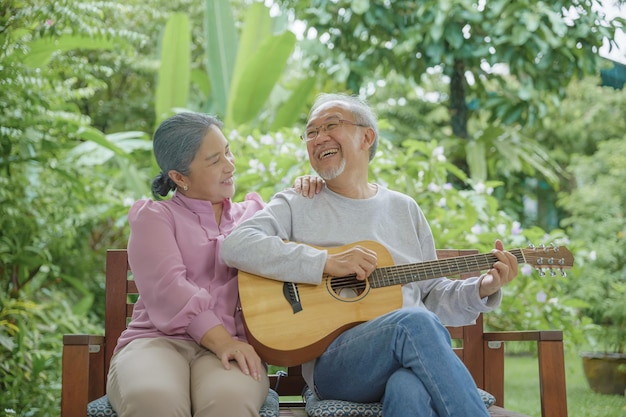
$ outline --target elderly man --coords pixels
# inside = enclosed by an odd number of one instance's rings
[[[379,253],[366,245],[350,244],[361,241],[377,241],[387,249],[396,265],[436,260],[435,243],[428,223],[418,204],[410,197],[368,181],[368,165],[375,155],[378,142],[377,118],[366,103],[356,97],[340,94],[325,94],[318,97],[310,112],[303,138],[313,168],[326,182],[326,188],[313,199],[299,198],[295,190],[279,192],[263,210],[241,224],[224,242],[221,256],[230,266],[275,280],[320,285],[324,274],[336,277],[353,276],[364,281],[377,267]],[[488,415],[471,376],[451,348],[449,334],[443,325],[462,325],[470,323],[482,312],[490,311],[499,305],[501,298],[500,288],[516,277],[518,269],[517,260],[496,241],[494,264],[485,274],[464,280],[439,278],[410,283],[402,285],[402,308],[386,313],[344,331],[329,344],[321,355],[303,364],[303,371],[307,383],[321,399],[338,399],[359,402],[382,402],[385,417],[428,416],[476,417]],[[343,246],[342,250],[332,251],[323,248]]]

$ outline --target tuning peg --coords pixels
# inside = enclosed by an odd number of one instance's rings
[[[536,268],[537,271],[540,277],[544,277],[545,275],[545,273],[543,269],[541,268]]]
[[[561,275],[563,277],[567,277],[567,274],[565,270],[564,269],[560,269]]]
[[[555,277],[557,274],[557,272],[553,269],[551,267],[550,271],[550,275],[551,277]]]

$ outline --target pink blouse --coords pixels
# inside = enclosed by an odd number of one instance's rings
[[[212,204],[207,201],[191,199],[175,192],[171,199],[162,201],[140,200],[133,204],[129,212],[130,235],[128,245],[129,262],[140,296],[135,306],[131,322],[118,341],[116,351],[135,339],[140,338],[166,337],[199,341],[208,330],[220,324],[234,337],[240,340],[246,340],[238,297],[237,270],[229,267],[221,260],[220,251],[223,240],[239,223],[248,218],[265,205],[257,193],[249,193],[242,203],[234,203],[229,199],[224,201],[220,226],[216,223]]]

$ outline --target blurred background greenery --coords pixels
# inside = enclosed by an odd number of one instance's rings
[[[363,95],[380,115],[381,146],[371,166],[371,180],[413,196],[428,216],[439,247],[491,249],[495,238],[502,238],[508,248],[524,247],[529,243],[567,245],[577,260],[566,276],[543,276],[526,266],[506,291],[501,309],[485,316],[490,329],[563,329],[569,359],[582,350],[595,349],[623,352],[626,323],[625,209],[626,205],[626,93],[623,88],[625,65],[599,56],[603,43],[616,37],[625,20],[607,19],[596,1],[413,1],[281,0],[261,2],[250,0],[161,0],[91,1],[4,0],[0,6],[0,402],[6,416],[59,415],[61,349],[63,333],[101,333],[103,318],[104,254],[107,248],[125,247],[128,234],[126,213],[133,200],[149,196],[149,183],[156,173],[151,151],[151,135],[160,121],[181,108],[219,115],[237,160],[237,199],[254,190],[265,198],[290,185],[296,176],[309,173],[306,151],[298,138],[311,103],[318,92],[348,92]],[[626,406],[622,397],[616,401],[616,416]],[[521,347],[516,351],[533,355],[532,347]]]

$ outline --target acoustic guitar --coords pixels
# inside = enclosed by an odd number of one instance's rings
[[[378,268],[364,281],[357,280],[354,276],[336,277],[324,275],[320,285],[305,284],[279,281],[240,271],[238,276],[240,297],[248,338],[260,356],[270,364],[282,366],[294,366],[320,356],[326,348],[339,334],[356,325],[402,307],[401,285],[419,281],[490,269],[497,259],[492,253],[463,256],[409,264],[394,265],[391,255],[383,245],[373,241],[361,241],[348,245],[326,249],[331,254],[341,252],[357,245],[376,251]],[[527,263],[541,270],[549,269],[554,273],[557,269],[565,276],[564,270],[573,266],[573,255],[564,246],[542,247],[509,250],[520,264]]]

